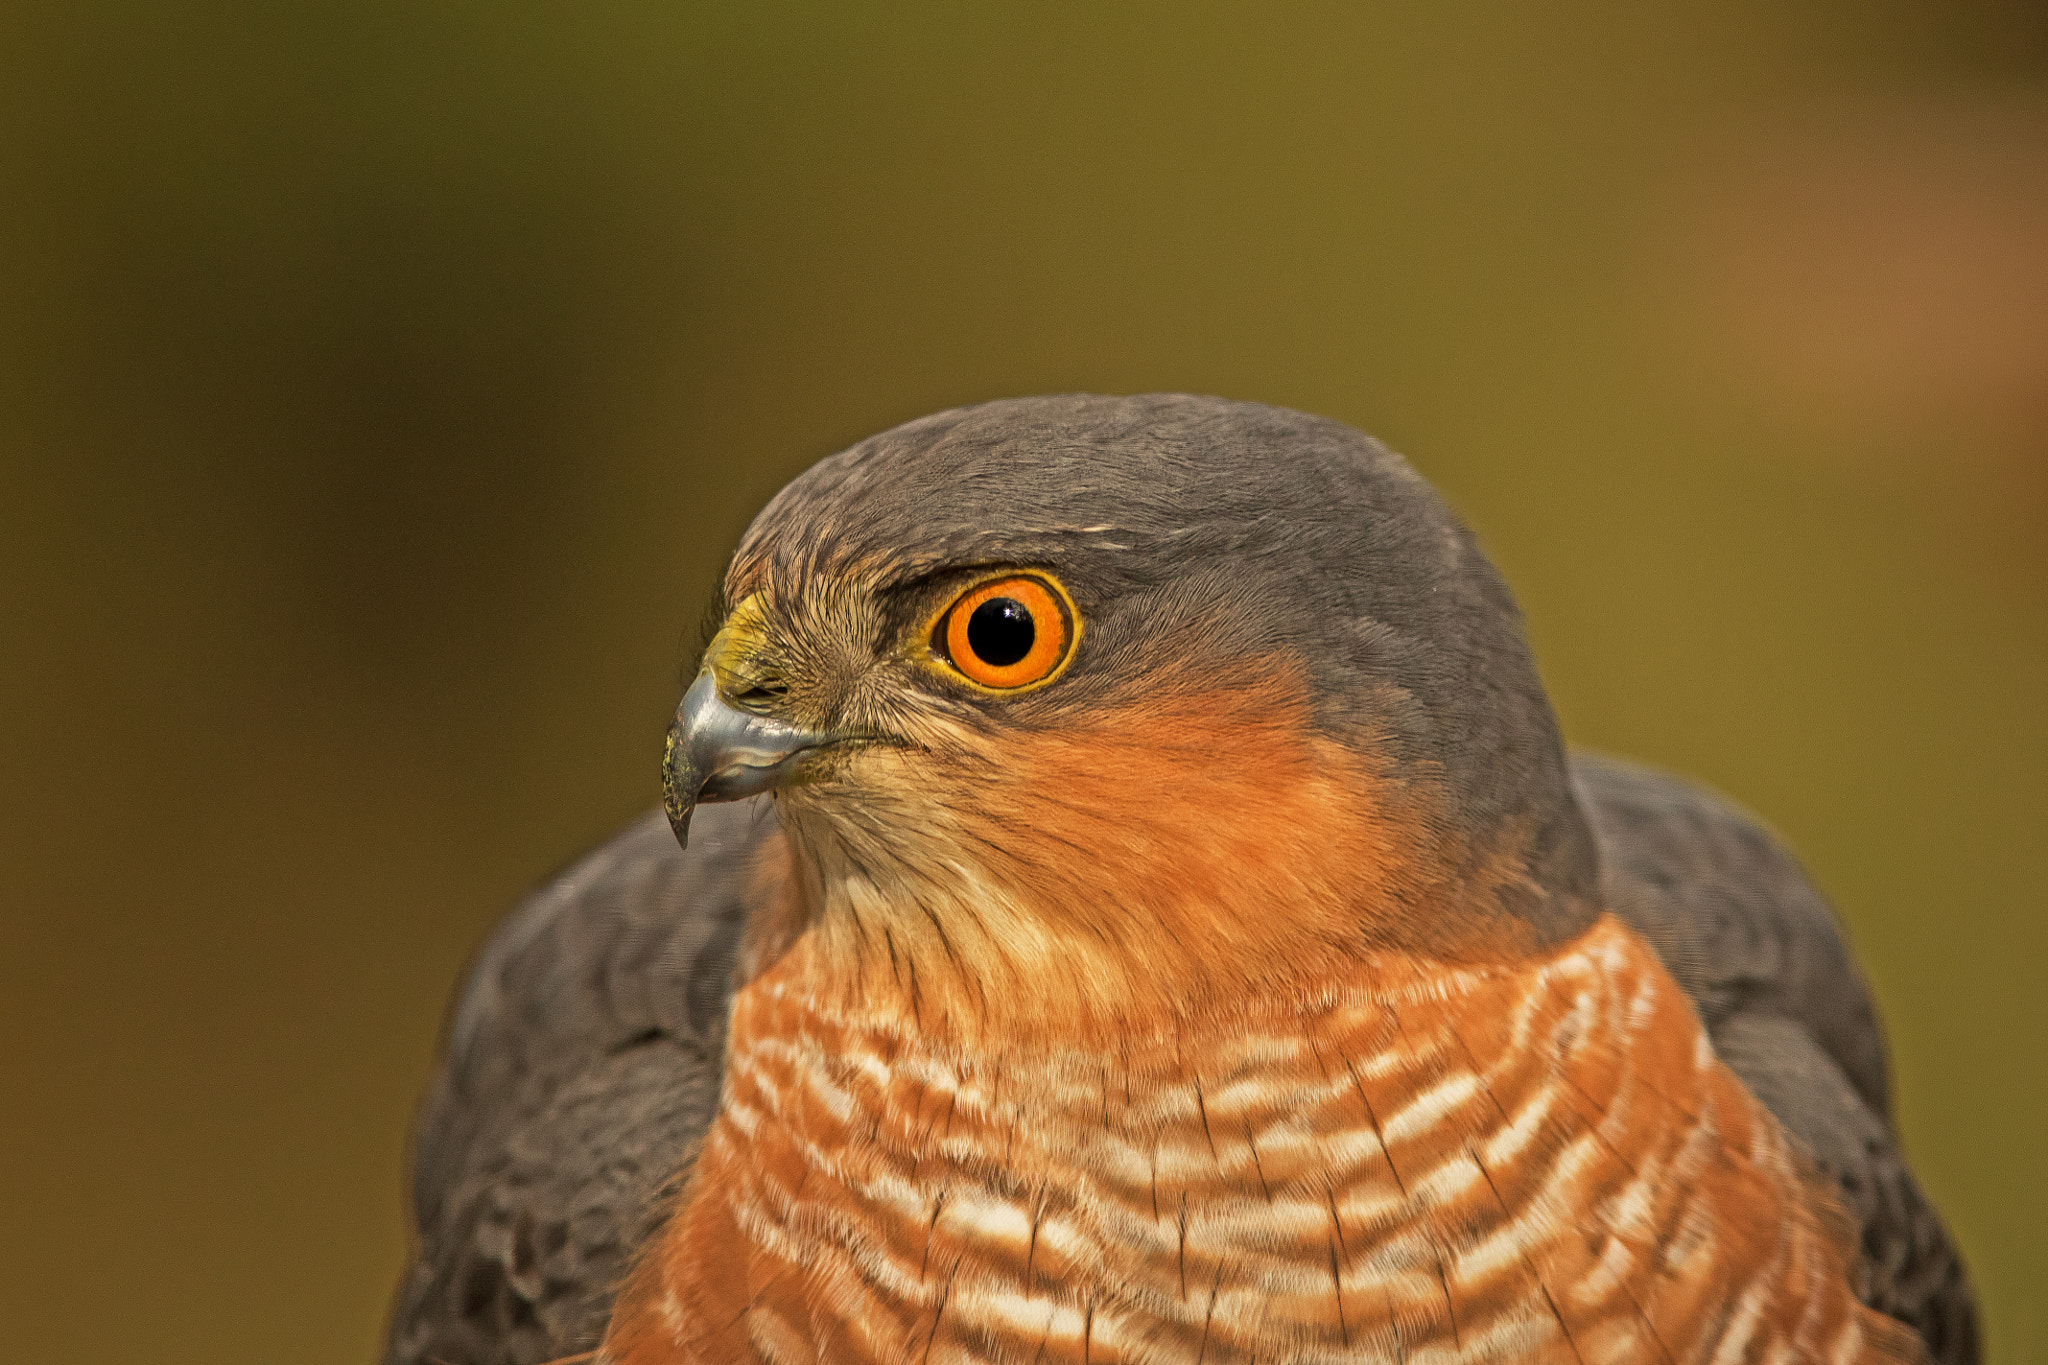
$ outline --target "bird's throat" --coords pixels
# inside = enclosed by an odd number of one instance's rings
[[[912,751],[863,754],[858,781],[786,793],[777,808],[789,841],[768,854],[784,861],[797,913],[769,917],[790,928],[771,939],[806,951],[805,989],[851,1017],[907,1017],[920,1035],[1086,1047],[1102,1036],[1165,1028],[1245,998],[1296,1001],[1367,970],[1366,958],[1407,953],[1451,963],[1516,962],[1541,949],[1530,923],[1514,911],[1529,889],[1523,824],[1508,818],[1483,837],[1453,834],[1438,788],[1388,772],[1369,744],[1342,743],[1311,728],[1299,691],[1282,677],[1171,709],[988,743],[967,732],[950,735],[943,765]]]

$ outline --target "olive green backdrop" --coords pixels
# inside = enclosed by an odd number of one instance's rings
[[[468,950],[511,897],[653,800],[658,746],[718,565],[754,508],[808,462],[880,427],[945,405],[1033,391],[1191,389],[1293,405],[1358,423],[1407,452],[1473,520],[1517,587],[1571,737],[1695,772],[1767,815],[1840,904],[1889,1016],[1907,1141],[1972,1258],[2001,1360],[2048,1359],[2048,1017],[2042,864],[2048,811],[2048,20],[2018,0],[1785,0],[1716,6],[1383,4],[893,4],[312,0],[0,4],[0,1356],[66,1362],[345,1362],[369,1357],[403,1249],[402,1147],[445,997]]]

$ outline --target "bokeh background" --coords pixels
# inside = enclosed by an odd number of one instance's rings
[[[0,20],[0,1312],[9,1358],[97,1362],[346,1362],[369,1358],[404,1247],[402,1145],[448,992],[469,949],[515,894],[652,801],[658,744],[719,565],[753,509],[808,462],[882,426],[958,402],[1050,390],[1204,390],[1348,419],[1402,448],[1472,519],[1518,589],[1570,736],[1696,773],[1764,813],[1798,848],[1849,924],[1892,1027],[1905,1138],[1975,1265],[1997,1360],[2048,1360],[2048,895],[2048,12],[2029,0],[1766,0],[1705,6],[1359,3],[887,4],[481,0],[4,0]]]

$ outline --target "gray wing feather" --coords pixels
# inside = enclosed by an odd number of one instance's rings
[[[744,805],[700,810],[686,853],[659,814],[646,816],[526,900],[500,923],[474,962],[449,1022],[442,1053],[417,1121],[413,1152],[414,1255],[396,1294],[385,1365],[532,1365],[593,1347],[604,1330],[616,1284],[664,1212],[663,1186],[679,1174],[716,1108],[736,954],[747,915],[748,855],[776,825]]]
[[[1893,1128],[1884,1037],[1869,992],[1830,909],[1791,855],[1742,810],[1683,781],[1620,761],[1579,754],[1572,757],[1574,784],[1599,841],[1607,901],[1653,945],[1698,1011],[1720,1056],[1835,1183],[1860,1233],[1862,1296],[1871,1306],[1917,1329],[1938,1365],[1974,1365],[1979,1356],[1976,1308],[1961,1258],[1908,1166]]]

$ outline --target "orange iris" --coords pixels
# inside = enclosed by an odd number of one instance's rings
[[[971,589],[952,604],[941,624],[945,654],[967,678],[987,688],[1007,690],[1021,688],[1048,679],[1067,658],[1073,632],[1068,606],[1043,579],[1019,576],[994,580]]]

